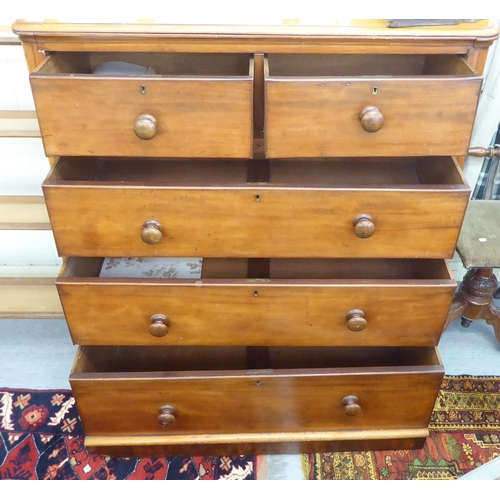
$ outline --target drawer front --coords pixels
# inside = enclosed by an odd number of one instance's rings
[[[217,157],[248,158],[252,157],[252,100],[253,84],[250,77],[199,79],[179,78],[175,79],[161,78],[150,79],[79,76],[72,77],[59,75],[49,76],[34,75],[30,78],[46,155],[95,156],[100,155],[129,157]],[[136,127],[144,126],[146,130],[138,134],[155,134],[151,139],[142,139],[135,132]],[[144,94],[140,91],[143,86],[146,90]]]
[[[460,190],[364,189],[285,189],[264,187],[226,188],[177,188],[75,187],[44,184],[44,192],[58,251],[63,256],[156,257],[343,257],[452,258],[463,216],[468,202],[468,190]],[[363,232],[365,225],[375,230],[369,237]],[[158,237],[144,241],[149,232],[156,233]]]
[[[320,370],[256,370],[176,373],[73,373],[70,379],[86,434],[91,436],[142,435],[199,435],[202,443],[204,434],[216,434],[278,432],[294,432],[374,429],[421,429],[427,426],[443,374],[442,366],[406,366],[399,367],[351,369],[331,368]],[[161,426],[158,419],[161,413],[168,426]],[[409,389],[412,393],[412,399],[407,397]]]
[[[400,346],[434,346],[438,343],[456,286],[453,279],[427,280],[355,280],[350,283],[346,280],[189,280],[177,279],[158,280],[79,278],[62,277],[57,280],[58,289],[73,342],[82,345],[263,345]]]
[[[378,156],[465,155],[468,147],[481,85],[481,78],[452,78],[436,79],[424,77],[412,78],[342,78],[282,79],[270,76],[266,81],[266,154],[268,158],[289,157]],[[370,123],[370,112],[374,121],[384,118],[382,128],[375,132],[366,132],[361,122],[367,122],[366,128],[377,126]]]

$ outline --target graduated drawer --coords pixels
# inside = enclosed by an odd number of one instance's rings
[[[215,157],[248,158],[252,156],[253,133],[252,128],[253,60],[249,55],[229,54],[106,53],[54,53],[46,58],[30,77],[32,89],[46,154],[53,155],[179,157]],[[112,75],[92,74],[93,70],[101,64],[110,61],[122,61],[152,67],[158,75]]]
[[[456,55],[409,55],[367,54],[305,55],[269,54],[265,62],[266,157],[397,156],[438,155],[466,155],[482,80],[467,64],[464,58]]]
[[[128,444],[190,444],[296,440],[325,440],[352,439],[357,432],[364,431],[364,438],[391,437],[391,433],[419,436],[425,433],[444,371],[436,348],[264,348],[260,350],[229,347],[214,348],[102,347],[79,347],[70,378],[71,385],[85,431],[87,446],[123,444],[122,438],[128,438]]]
[[[61,158],[44,183],[43,188],[58,251],[63,256],[154,257],[249,257],[452,258],[470,191],[455,160],[449,157],[423,158],[381,159],[296,160],[267,162],[227,160],[123,160],[80,158]]]
[[[439,260],[369,259],[204,259],[200,279],[136,278],[99,278],[103,259],[87,258],[69,258],[56,282],[73,342],[82,345],[147,345],[156,346],[207,345],[382,346],[434,346],[438,344],[456,285],[445,262]]]

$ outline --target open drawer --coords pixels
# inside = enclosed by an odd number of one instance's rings
[[[253,145],[252,114],[253,86],[253,58],[246,54],[133,53],[68,53],[50,54],[31,75],[30,79],[46,155],[76,155],[92,156],[207,157],[251,158]],[[99,70],[106,63],[128,63],[152,68],[156,74],[124,74]]]
[[[103,259],[87,258],[69,258],[56,282],[74,344],[87,345],[140,345],[163,346],[200,345],[307,346],[434,346],[438,344],[456,286],[445,261],[440,260],[372,259],[203,259],[201,277],[197,279],[148,278],[146,272],[142,278],[100,278]]]
[[[58,250],[64,256],[146,257],[151,256],[188,257],[245,257],[452,258],[469,197],[470,190],[456,161],[450,157],[270,161],[204,160],[121,160],[73,157],[60,159],[42,185]]]
[[[402,437],[424,437],[428,434],[427,427],[444,372],[437,350],[433,348],[265,348],[260,350],[230,347],[159,348],[155,347],[79,347],[70,380],[84,428],[87,446],[152,445],[277,442],[282,441],[326,441]]]
[[[460,55],[379,54],[344,54],[320,55],[269,54],[265,61],[265,132],[267,157],[400,156],[429,155],[466,155],[482,80]]]

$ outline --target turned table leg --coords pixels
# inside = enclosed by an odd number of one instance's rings
[[[493,294],[498,290],[498,282],[491,268],[478,268],[476,269],[470,269],[465,276],[458,296],[452,304],[445,325],[445,330],[451,322],[459,317],[463,318],[461,322],[463,327],[468,327],[472,321],[477,321],[485,319],[487,324],[493,326],[497,340],[500,342],[500,309],[493,304]]]
[[[487,307],[484,313],[484,318],[486,319],[486,323],[493,326],[496,338],[500,344],[500,309],[491,302]]]
[[[450,307],[450,309],[444,326],[444,330],[446,330],[450,323],[461,316],[467,305],[467,301],[460,296],[458,296],[453,302]]]

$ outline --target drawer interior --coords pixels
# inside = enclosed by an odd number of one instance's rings
[[[466,187],[466,181],[454,158],[450,157],[333,159],[323,160],[251,160],[247,161],[229,160],[171,160],[62,157],[46,179],[46,184],[59,185],[86,183],[107,185],[119,183],[123,186],[194,186],[205,187],[244,186],[255,187],[255,182],[264,187],[315,187],[320,188],[357,187],[384,188],[398,186],[409,186],[413,187],[438,185],[445,186]]]
[[[455,55],[389,54],[269,54],[267,58],[268,64],[268,75],[272,77],[337,77],[350,76],[354,77],[367,76],[443,76],[452,75],[475,76],[475,72],[467,64],[463,57]]]
[[[56,52],[47,57],[40,67],[35,70],[36,75],[74,74],[83,75],[92,75],[103,63],[120,62],[132,64],[152,69],[154,73],[137,75],[141,77],[168,76],[210,76],[214,77],[233,76],[243,76],[248,77],[250,73],[250,56],[246,54],[216,54],[181,53],[119,52],[109,53],[103,52]],[[138,76],[132,72],[119,75],[114,74],[109,76]],[[104,72],[100,76],[107,76]]]
[[[360,280],[364,282],[371,280],[383,281],[392,280],[444,281],[452,280],[449,269],[445,261],[437,259],[274,259],[242,259],[204,258],[202,263],[201,280],[286,280],[291,283],[295,280]],[[98,282],[104,262],[103,258],[73,257],[66,260],[57,282],[68,282],[95,278]],[[164,282],[174,283],[177,279],[167,278],[152,278],[148,279]]]
[[[249,372],[260,370],[271,372],[275,370],[326,369],[344,368],[361,370],[370,367],[398,367],[421,366],[435,367],[442,364],[435,347],[248,347],[237,347],[197,346],[193,347],[137,346],[80,346],[72,370],[72,376],[96,373],[122,373],[137,374],[151,372],[177,372],[171,375],[181,377],[183,372],[210,371],[212,376],[221,376],[226,371],[236,370]]]

